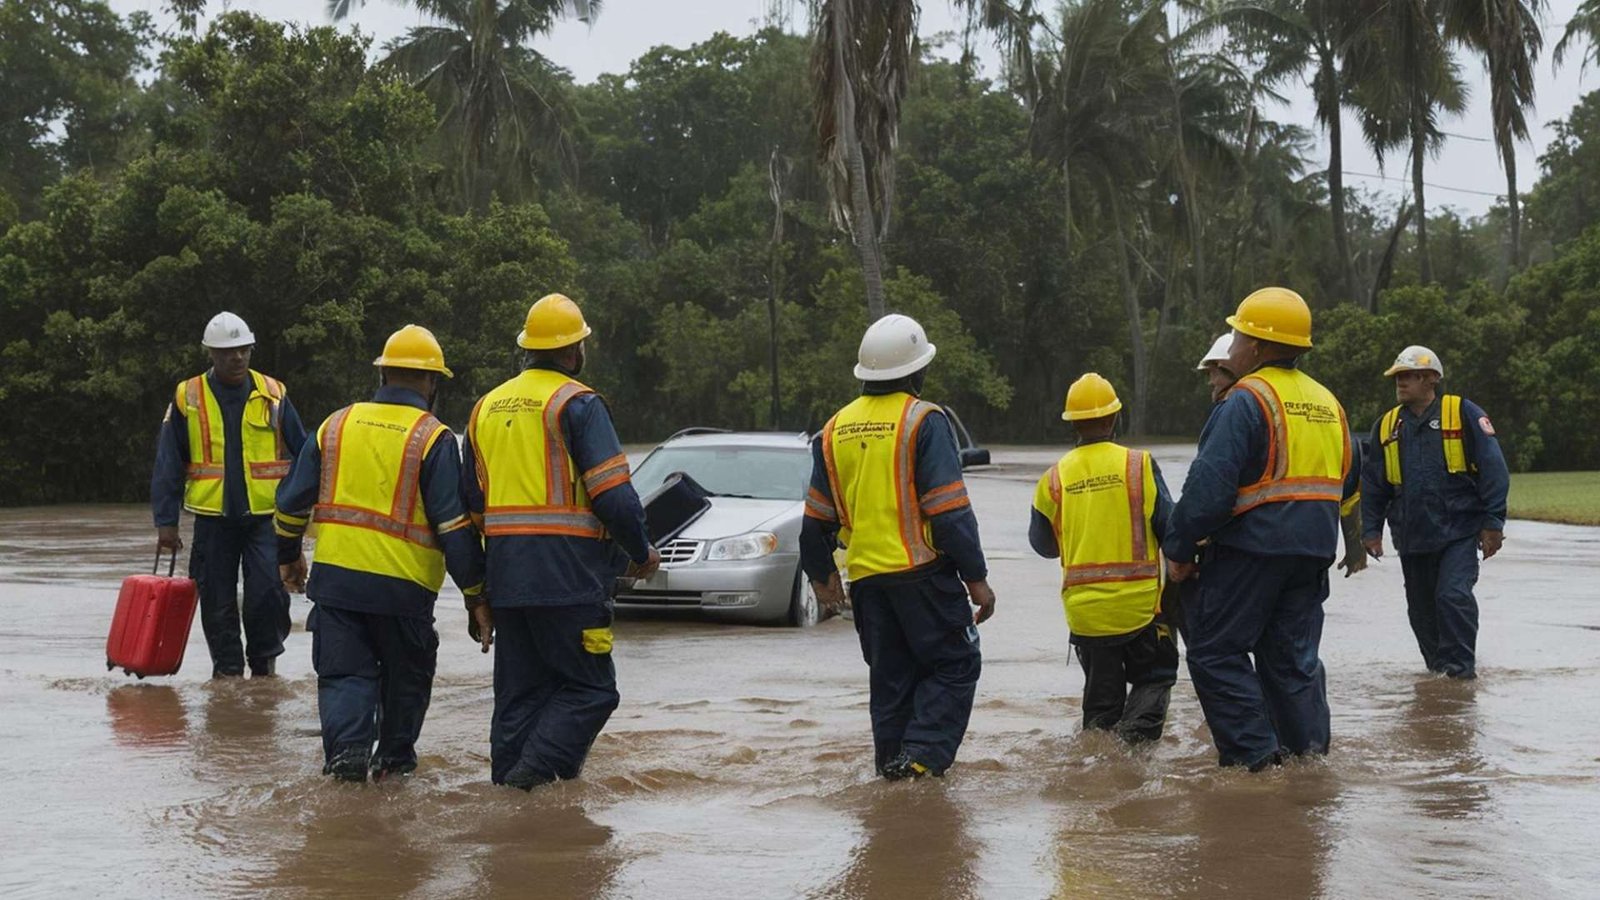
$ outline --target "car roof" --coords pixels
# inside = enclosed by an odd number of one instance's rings
[[[719,431],[676,435],[663,442],[660,447],[741,447],[795,449],[808,449],[810,442],[809,434],[795,432],[723,432]]]

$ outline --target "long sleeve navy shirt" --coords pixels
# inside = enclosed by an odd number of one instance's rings
[[[1296,500],[1263,504],[1237,517],[1232,514],[1239,489],[1260,480],[1265,469],[1268,443],[1267,422],[1256,401],[1244,390],[1235,390],[1215,407],[1202,432],[1198,453],[1188,472],[1181,496],[1173,508],[1162,552],[1173,561],[1193,562],[1201,540],[1261,555],[1296,555],[1332,559],[1338,554],[1340,505],[1332,502]],[[1359,491],[1361,479],[1360,445],[1352,440],[1351,468],[1345,479],[1343,498],[1348,499]],[[1267,364],[1295,368],[1288,361]]]
[[[1509,470],[1488,418],[1482,409],[1464,397],[1461,406],[1466,456],[1477,468],[1476,473],[1448,473],[1439,425],[1441,400],[1437,399],[1419,416],[1402,406],[1399,416],[1402,483],[1396,487],[1387,481],[1381,431],[1382,417],[1374,423],[1368,457],[1362,471],[1362,529],[1364,538],[1381,537],[1386,519],[1398,554],[1435,553],[1450,543],[1477,535],[1482,530],[1503,531],[1506,520]]]
[[[181,410],[169,401],[167,414],[158,434],[156,458],[151,481],[151,504],[154,524],[159,527],[178,525],[187,478],[189,444],[186,420]],[[248,496],[245,481],[241,430],[244,407],[254,387],[249,377],[239,386],[224,385],[209,370],[205,376],[221,410],[224,429],[224,516],[230,518],[250,516]],[[281,402],[279,413],[284,445],[291,458],[299,454],[306,441],[307,434],[301,419],[286,395]]]
[[[981,546],[976,517],[968,503],[932,516],[928,520],[932,533],[932,543],[940,558],[937,562],[909,572],[877,575],[861,581],[889,583],[947,573],[953,568],[964,582],[975,582],[987,579],[987,566]],[[958,445],[946,415],[936,409],[925,416],[917,433],[913,470],[917,495],[923,496],[936,489],[963,481]],[[833,555],[840,527],[838,522],[825,522],[808,515],[803,520],[800,541],[802,567],[811,581],[824,583],[836,569]],[[835,506],[839,500],[832,496],[820,436],[812,445],[813,467],[810,486]]]
[[[1029,539],[1032,549],[1040,556],[1051,559],[1060,558],[1061,550],[1054,527],[1050,520],[1035,507],[1030,507]],[[1166,533],[1173,504],[1170,493],[1158,464],[1152,455],[1151,460],[1152,472],[1156,488],[1156,499],[1150,520],[1150,527],[1158,542]],[[1080,442],[1079,446],[1108,441],[1110,437]]]
[[[641,501],[630,479],[591,498],[592,511],[609,533],[609,541],[559,535],[506,535],[487,538],[487,593],[494,607],[557,606],[608,603],[614,582],[626,566],[616,548],[637,564],[647,561],[650,548]],[[597,393],[579,394],[565,405],[559,420],[565,444],[578,472],[589,470],[624,453],[605,402]],[[477,477],[477,462],[469,435],[465,440],[462,486],[470,512],[481,516],[487,504]]]
[[[461,456],[454,433],[447,431],[438,438],[424,458],[420,478],[420,492],[426,519],[435,531],[450,577],[469,596],[479,593],[484,579],[484,556],[480,538],[471,523],[439,533],[440,526],[465,518],[467,511],[461,495]],[[437,594],[408,579],[315,561],[306,593],[317,604],[353,611],[431,619]],[[280,564],[292,561],[300,556],[304,521],[319,498],[322,464],[320,440],[307,441],[277,491]],[[427,410],[427,402],[418,392],[386,385],[377,390],[372,402],[403,405]],[[286,517],[293,521],[287,529],[297,533],[285,537]]]

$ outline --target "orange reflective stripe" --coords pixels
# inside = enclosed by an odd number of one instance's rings
[[[963,482],[958,481],[929,491],[919,499],[923,515],[930,518],[939,514],[970,505],[968,493]]]
[[[196,480],[219,479],[223,478],[225,470],[223,466],[198,463],[190,463],[186,469],[188,478]]]
[[[318,505],[331,505],[335,495],[338,473],[338,462],[342,444],[342,433],[352,407],[345,407],[335,412],[328,420],[323,429],[321,450],[322,454]]]
[[[252,477],[259,479],[281,479],[287,477],[291,466],[291,461],[284,459],[279,460],[249,464],[249,470]]]
[[[805,504],[805,512],[807,516],[829,522],[839,521],[836,509],[821,493],[814,488],[808,488]]]
[[[825,471],[829,482],[830,490],[837,504],[836,517],[843,528],[851,528],[848,504],[841,492],[837,473],[833,440],[833,433],[837,417],[836,415],[825,424],[821,439]]]
[[[630,476],[629,465],[625,454],[619,454],[587,470],[583,476],[584,487],[591,498],[627,482]]]
[[[1343,497],[1343,484],[1341,480],[1310,477],[1305,477],[1258,483],[1239,491],[1233,512],[1236,516],[1265,503],[1295,500],[1326,501],[1341,504]]]
[[[1126,493],[1128,497],[1130,514],[1132,542],[1132,554],[1135,560],[1144,561],[1149,556],[1146,529],[1144,519],[1144,455],[1141,451],[1128,450],[1125,474]]]
[[[923,520],[920,505],[912,502],[916,495],[914,464],[917,431],[928,413],[935,408],[933,404],[908,397],[902,413],[895,459],[895,480],[899,523],[902,541],[908,552],[908,562],[913,568],[934,561],[938,556],[927,544],[923,534]]]
[[[566,404],[579,395],[589,390],[577,382],[567,382],[554,392],[544,411],[543,420],[546,431],[545,447],[546,451],[547,497],[551,506],[569,506],[574,503],[575,483],[571,470],[570,459],[560,424],[560,415]]]
[[[471,445],[475,464],[475,474],[481,492],[486,502],[489,495],[488,480],[488,468],[482,455],[480,443],[477,437],[477,425],[484,398],[480,398],[475,404],[469,416],[467,431],[467,436]]]
[[[190,379],[186,388],[186,398],[191,411],[198,412],[203,462],[208,465],[214,462],[211,440],[212,434],[209,415],[205,401],[204,375]]]
[[[1063,583],[1064,587],[1070,587],[1098,583],[1130,581],[1159,578],[1159,567],[1156,561],[1138,561],[1136,562],[1114,562],[1081,564],[1065,567]]]
[[[435,526],[434,530],[437,534],[441,535],[467,527],[472,523],[470,518],[464,514]]]
[[[604,529],[598,518],[586,509],[579,507],[498,507],[486,511],[483,516],[483,531],[488,536],[517,535],[559,535],[594,538],[598,539],[604,537]]]
[[[1239,381],[1236,386],[1243,389],[1255,399],[1268,425],[1268,456],[1262,481],[1281,479],[1288,474],[1288,459],[1287,424],[1281,402],[1274,388],[1264,380],[1253,376],[1248,376]]]
[[[429,548],[437,548],[437,542],[431,528],[426,525],[399,522],[389,517],[363,508],[334,504],[318,504],[314,510],[315,517],[319,523],[344,525],[372,530]]]
[[[444,427],[432,414],[425,413],[416,422],[408,435],[392,502],[390,517],[397,522],[411,525],[420,492],[420,474],[425,452],[436,433]]]

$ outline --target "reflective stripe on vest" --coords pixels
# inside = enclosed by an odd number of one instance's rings
[[[589,492],[606,490],[628,476],[625,456],[602,463],[584,479],[577,475],[560,426],[560,415],[570,401],[593,390],[562,373],[531,368],[492,390],[476,403],[468,422],[479,484],[485,498],[483,532],[488,537],[519,535],[554,535],[598,539],[606,535],[602,524],[592,511]]]
[[[1261,480],[1239,489],[1233,514],[1237,516],[1266,503],[1297,500],[1341,503],[1351,460],[1351,444],[1344,412],[1333,395],[1313,379],[1297,370],[1269,365],[1242,379],[1234,386],[1254,398],[1267,423],[1267,459]]]
[[[1466,455],[1461,408],[1462,400],[1460,396],[1447,394],[1442,396],[1440,410],[1440,429],[1447,472],[1454,474],[1466,473],[1471,468]],[[1381,421],[1380,432],[1384,457],[1386,480],[1393,485],[1401,485],[1403,476],[1400,451],[1401,430],[1400,415],[1402,407],[1396,406],[1386,413]]]
[[[1056,532],[1063,570],[1062,597],[1070,630],[1077,635],[1097,637],[1126,634],[1150,624],[1159,606],[1161,569],[1156,546],[1159,537],[1151,533],[1150,518],[1154,511],[1156,490],[1149,454],[1106,441],[1081,446],[1064,456],[1050,471],[1049,492],[1056,509],[1051,523]]]
[[[323,425],[318,436],[322,462],[319,496],[313,513],[319,529],[315,560],[355,570],[406,579],[437,593],[444,579],[444,558],[422,504],[420,478],[426,454],[447,429],[433,415],[405,404],[358,403],[335,412]]]
[[[842,529],[841,539],[847,542],[846,566],[851,579],[912,570],[937,560],[915,478],[916,434],[924,418],[939,407],[904,392],[885,395],[864,395],[842,409],[825,425],[821,439],[825,465],[834,502],[831,511],[820,500],[812,501],[813,515],[835,513]],[[950,488],[929,492],[935,505],[957,498],[960,493]]]
[[[287,476],[291,463],[282,433],[281,404],[286,391],[280,382],[251,369],[252,390],[242,411],[240,431],[248,507],[251,514],[264,515],[274,512],[277,483]],[[172,402],[184,415],[188,438],[189,460],[184,499],[184,507],[195,514],[218,515],[224,512],[225,446],[226,436],[220,406],[204,374],[179,383]]]

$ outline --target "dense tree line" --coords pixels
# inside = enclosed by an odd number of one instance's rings
[[[174,383],[204,366],[198,331],[221,308],[243,314],[258,333],[257,366],[285,380],[308,421],[371,390],[371,361],[388,332],[413,320],[436,329],[455,370],[440,415],[459,427],[473,398],[511,371],[513,337],[530,300],[557,289],[579,298],[596,328],[587,378],[609,396],[625,439],[650,442],[688,424],[811,429],[855,390],[849,366],[875,290],[886,308],[918,316],[942,349],[928,393],[955,406],[984,441],[1059,441],[1061,392],[1083,370],[1107,373],[1130,401],[1129,427],[1148,434],[1195,434],[1209,406],[1192,366],[1240,295],[1269,281],[1296,287],[1317,309],[1319,346],[1306,365],[1338,392],[1363,430],[1393,396],[1379,373],[1403,344],[1426,342],[1446,358],[1449,385],[1487,406],[1518,468],[1599,467],[1600,293],[1600,96],[1587,97],[1559,126],[1532,191],[1478,219],[1415,214],[1421,195],[1399,208],[1341,184],[1339,160],[1313,161],[1311,134],[1270,119],[1270,96],[1290,77],[1310,77],[1324,128],[1354,108],[1374,149],[1433,147],[1468,52],[1492,72],[1539,58],[1536,44],[1510,48],[1506,21],[1472,21],[1467,4],[1429,4],[1436,68],[1401,98],[1361,75],[1401,82],[1394,43],[1419,25],[1368,16],[1368,31],[1352,31],[1344,3],[1071,3],[1046,18],[1029,3],[960,3],[1007,48],[1003,80],[979,78],[968,52],[951,62],[912,42],[897,79],[856,79],[863,52],[895,42],[868,18],[829,19],[817,3],[818,34],[713,35],[690,48],[655,47],[622,72],[581,86],[525,44],[560,15],[597,15],[599,3],[418,3],[436,21],[380,49],[338,27],[294,28],[238,12],[162,35],[142,16],[121,19],[96,0],[0,0],[0,302],[0,399],[23,425],[0,436],[0,503],[141,497],[156,424]]]

